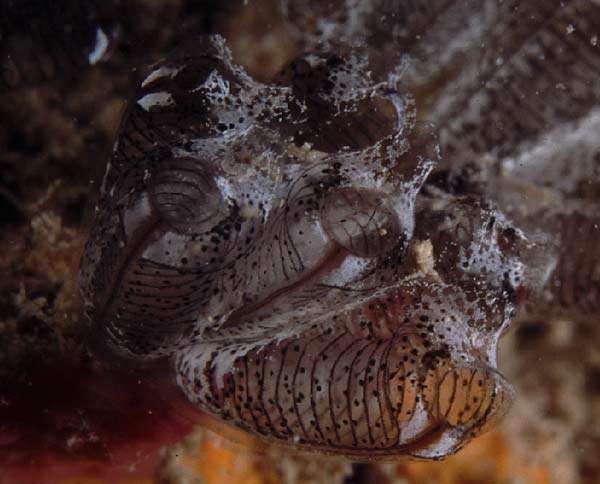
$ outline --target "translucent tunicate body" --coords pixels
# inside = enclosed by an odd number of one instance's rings
[[[509,324],[527,272],[520,259],[526,239],[492,203],[425,188],[424,181],[439,161],[437,142],[430,129],[415,125],[414,101],[388,83],[373,80],[360,59],[327,54],[305,54],[291,63],[271,84],[259,84],[233,63],[221,37],[205,38],[194,52],[182,51],[149,68],[124,118],[105,177],[93,227],[81,265],[81,289],[90,325],[90,342],[96,354],[110,360],[145,363],[170,360],[180,388],[197,407],[251,432],[286,444],[363,459],[400,455],[437,459],[452,453],[497,421],[506,411],[514,393],[495,367],[497,340]]]

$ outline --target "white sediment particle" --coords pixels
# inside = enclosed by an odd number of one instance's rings
[[[423,240],[415,241],[413,248],[413,251],[419,271],[426,275],[430,276],[439,281],[441,281],[441,279],[434,267],[434,261],[433,246],[430,240]]]
[[[150,93],[140,98],[137,102],[144,110],[149,111],[150,108],[154,106],[166,106],[175,104],[171,94],[167,92],[163,91],[158,91],[160,92]]]
[[[102,29],[99,26],[96,30],[96,37],[94,47],[92,51],[88,55],[88,60],[90,65],[96,64],[105,54],[107,50],[109,42],[108,43],[108,38]]]

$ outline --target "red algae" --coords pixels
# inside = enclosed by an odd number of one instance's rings
[[[102,371],[65,362],[60,362],[29,370],[22,375],[18,383],[8,385],[0,391],[0,484],[15,482],[49,484],[83,476],[90,476],[110,482],[125,479],[152,478],[162,447],[176,443],[190,432],[198,416],[178,395],[179,391],[160,375],[138,374],[113,369]]]

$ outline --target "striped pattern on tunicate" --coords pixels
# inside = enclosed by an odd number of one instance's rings
[[[449,345],[437,332],[442,328],[419,330],[415,325],[416,314],[408,314],[406,322],[401,323],[395,318],[377,322],[382,315],[366,311],[360,325],[355,324],[356,315],[337,316],[336,322],[320,327],[314,325],[298,336],[278,342],[236,343],[201,343],[190,352],[180,352],[176,360],[179,382],[190,399],[206,410],[249,431],[304,447],[312,447],[353,455],[383,456],[401,451],[416,456],[437,456],[446,445],[455,450],[471,438],[490,426],[505,413],[512,400],[512,391],[503,378],[483,361],[466,363],[451,353]],[[381,324],[399,328],[385,338],[381,329]]]

